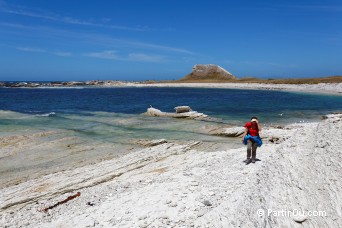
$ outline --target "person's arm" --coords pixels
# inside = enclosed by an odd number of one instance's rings
[[[261,126],[258,121],[257,119],[256,123],[257,121],[258,131],[261,131],[262,130]]]
[[[258,130],[261,131],[262,129],[260,124],[258,123],[257,122],[258,128]]]
[[[241,138],[242,136],[242,143],[244,140],[245,135],[246,136],[248,132],[248,128],[246,127],[245,126],[245,131],[242,135]]]

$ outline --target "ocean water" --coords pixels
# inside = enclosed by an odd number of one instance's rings
[[[22,89],[24,88],[12,89],[0,88],[0,110],[7,110],[35,115],[49,115],[56,118],[65,114],[86,115],[93,115],[94,112],[101,112],[121,114],[130,114],[135,115],[143,113],[150,105],[163,111],[173,112],[175,106],[188,105],[194,110],[219,118],[225,121],[237,123],[242,122],[254,115],[258,116],[261,121],[265,123],[275,122],[286,123],[293,121],[297,121],[314,119],[324,114],[336,111],[341,111],[342,107],[342,96],[309,94],[288,92],[253,90],[215,89],[195,88],[73,88],[57,89],[59,88],[45,89],[40,88],[34,89]]]
[[[241,126],[252,116],[258,116],[261,123],[267,125],[319,120],[322,115],[337,111],[342,111],[342,96],[336,96],[273,91],[218,89],[189,88],[0,88],[0,188],[45,174],[96,162],[138,149],[143,147],[136,144],[136,140],[165,138],[170,141],[186,141],[191,140],[224,145],[229,144],[230,149],[241,145],[240,140],[208,135],[208,129],[231,125]],[[151,117],[142,115],[150,105],[163,111],[174,112],[174,107],[182,105],[188,105],[194,110],[214,117],[216,121],[206,121]]]

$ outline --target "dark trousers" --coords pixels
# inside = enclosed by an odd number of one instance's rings
[[[249,158],[255,159],[256,157],[256,152],[258,145],[258,144],[250,139],[247,142],[247,159],[251,159]]]

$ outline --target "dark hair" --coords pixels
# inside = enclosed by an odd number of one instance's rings
[[[258,121],[258,118],[254,116],[250,118],[252,119],[250,120],[254,119],[257,119]],[[258,125],[257,124],[255,125],[257,130],[259,131]]]

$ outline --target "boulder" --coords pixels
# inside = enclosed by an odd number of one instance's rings
[[[63,85],[68,86],[81,86],[85,85],[85,82],[79,81],[71,81],[67,82],[63,82]]]
[[[38,83],[27,83],[29,84],[25,85],[25,87],[31,87],[31,88],[35,87],[39,87],[41,85]]]
[[[190,107],[188,106],[178,106],[174,108],[176,111],[176,113],[181,113],[188,112],[192,111]]]
[[[167,114],[165,113],[164,113],[161,111],[155,108],[151,107],[149,108],[148,108],[146,113],[145,114],[149,116],[164,116]]]
[[[209,132],[210,134],[215,135],[229,137],[237,137],[243,134],[245,130],[245,128],[243,127],[232,127],[228,128],[221,128],[213,130]]]
[[[236,79],[236,77],[232,74],[223,68],[217,65],[211,64],[201,65],[203,64],[197,64],[192,68],[192,72],[186,76],[182,79],[181,80],[187,81],[208,80],[229,80]]]

